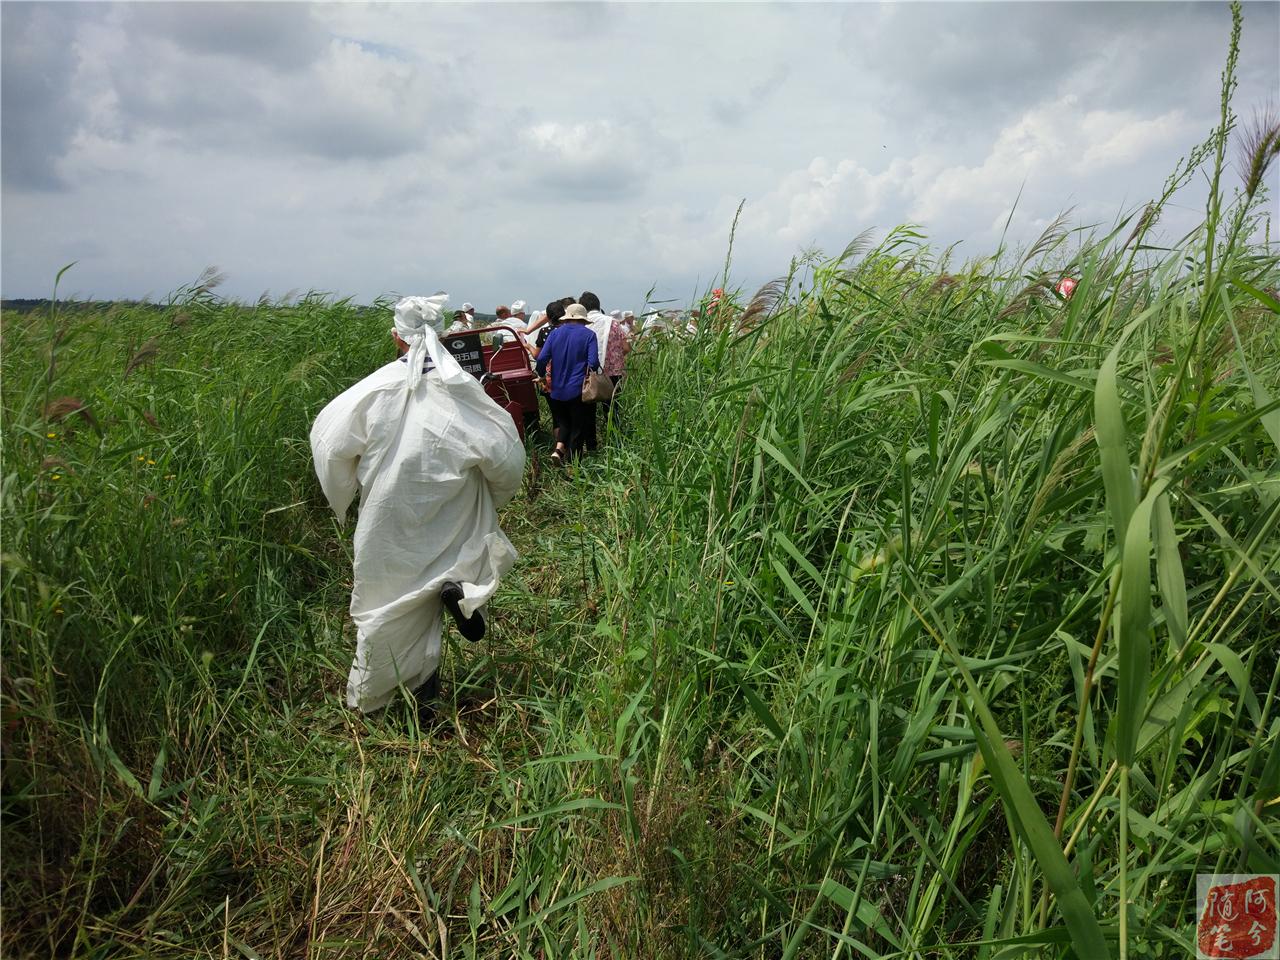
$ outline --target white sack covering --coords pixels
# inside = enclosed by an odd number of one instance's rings
[[[359,489],[360,505],[354,540],[354,574],[350,612],[357,629],[357,648],[347,687],[347,704],[366,712],[385,706],[400,684],[411,691],[428,678],[439,663],[443,613],[439,595],[443,581],[455,580],[463,587],[462,613],[470,615],[493,595],[500,578],[516,560],[516,551],[498,525],[497,509],[510,500],[521,484],[525,455],[511,416],[488,397],[477,380],[459,369],[429,325],[415,328],[410,354],[431,354],[431,369],[414,371],[404,359],[388,363],[335,398],[318,415],[310,434],[317,477],[332,509],[342,519]],[[415,382],[406,390],[407,376]]]

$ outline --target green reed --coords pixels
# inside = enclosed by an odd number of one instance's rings
[[[1277,870],[1280,452],[1280,263],[1255,237],[1265,205],[1265,176],[1232,193],[1222,167],[1233,120],[1225,100],[1221,127],[1180,166],[1153,204],[1088,237],[1055,223],[1036,244],[962,265],[933,252],[918,229],[899,228],[870,250],[863,237],[833,261],[810,255],[755,297],[704,322],[697,337],[645,340],[633,356],[620,433],[570,478],[533,463],[525,492],[503,514],[523,557],[494,605],[492,635],[476,648],[449,640],[438,718],[423,728],[407,700],[367,719],[345,711],[340,698],[354,643],[346,617],[351,535],[324,510],[310,468],[307,429],[327,399],[390,357],[385,303],[364,309],[322,295],[245,306],[217,299],[210,274],[161,305],[65,306],[3,321],[4,917],[6,955],[101,957],[1020,957],[1183,956],[1191,949],[1196,872]],[[1153,244],[1161,207],[1207,166],[1215,190],[1205,227],[1163,250]],[[1065,273],[1081,280],[1070,300],[1052,290]]]

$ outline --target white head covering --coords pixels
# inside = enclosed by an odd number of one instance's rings
[[[406,385],[411,392],[422,376],[425,356],[428,356],[446,384],[464,382],[470,378],[450,353],[444,349],[439,337],[444,325],[444,307],[448,300],[448,293],[439,293],[429,297],[405,297],[395,304],[395,321],[394,332],[409,345]]]
[[[524,300],[514,300],[511,305],[510,310],[512,314],[524,312],[527,305]]]
[[[475,310],[474,306],[468,302],[464,302],[461,309],[465,312],[470,312]]]
[[[622,311],[617,309],[609,311],[609,316],[615,320],[622,320]]]
[[[621,319],[625,321],[625,320],[634,319],[635,315],[633,311],[629,310],[623,310],[621,313]]]

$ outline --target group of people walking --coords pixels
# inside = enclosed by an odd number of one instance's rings
[[[548,303],[544,314],[546,331],[532,344],[526,344],[545,389],[555,433],[552,461],[564,463],[598,447],[598,410],[607,426],[615,421],[616,403],[632,341],[632,333],[624,321],[602,312],[599,296],[585,290],[578,298],[566,297]]]
[[[606,426],[616,420],[615,398],[621,387],[627,357],[635,335],[633,311],[603,312],[599,296],[589,290],[576,297],[568,296],[550,302],[530,320],[524,299],[495,308],[497,335],[508,341],[517,339],[535,362],[544,398],[548,401],[555,437],[551,460],[558,464],[568,462],[598,448],[599,420],[603,419]],[[474,305],[466,303],[454,315],[446,333],[457,333],[484,328],[484,323],[476,319]],[[587,388],[592,371],[604,379]]]
[[[341,520],[359,494],[350,613],[357,629],[356,655],[347,681],[347,705],[367,713],[387,705],[400,689],[413,693],[427,711],[436,695],[444,618],[447,612],[465,638],[476,641],[486,633],[485,605],[516,558],[516,551],[500,527],[497,512],[520,489],[526,454],[512,417],[486,394],[478,378],[466,373],[445,346],[447,293],[428,297],[405,297],[395,305],[392,334],[399,356],[335,397],[316,417],[310,437],[315,470],[326,501]],[[564,463],[597,445],[597,405],[609,423],[633,334],[622,319],[603,312],[598,295],[586,292],[550,302],[540,320],[516,333],[534,360],[556,423],[553,459]],[[475,323],[453,315],[452,323]]]

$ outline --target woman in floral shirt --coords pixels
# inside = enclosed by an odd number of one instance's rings
[[[601,310],[599,297],[592,292],[584,291],[577,301],[588,309],[588,326],[596,335],[603,373],[611,379],[617,389],[625,370],[625,359],[631,348],[630,334],[623,325]],[[614,399],[598,402],[606,417],[606,428],[611,421],[616,423],[617,417]],[[587,450],[595,450],[597,446],[594,411],[585,445]]]

